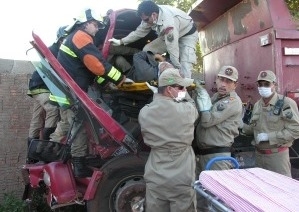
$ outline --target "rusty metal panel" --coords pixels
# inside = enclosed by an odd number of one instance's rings
[[[282,85],[281,84],[282,90],[282,92],[287,91],[295,92],[295,91],[299,92],[299,82],[298,84],[299,76],[299,36],[297,40],[295,40],[285,39],[281,40],[281,49],[277,49],[282,53],[282,62],[281,60],[282,70],[283,70],[279,79],[281,79]],[[285,48],[289,48],[290,52],[294,52],[292,53],[287,53],[287,55],[284,51]]]
[[[216,86],[215,82],[217,74],[221,66],[226,65],[232,65],[236,67],[239,71],[239,75],[238,86],[236,90],[240,96],[243,101],[246,102],[250,99],[254,102],[259,98],[257,95],[258,93],[256,85],[256,80],[259,72],[268,69],[275,70],[275,57],[271,56],[275,50],[275,45],[260,46],[260,37],[266,34],[270,34],[273,35],[273,31],[270,29],[233,43],[217,50],[209,54],[204,57],[204,64],[206,87],[210,94],[216,92]]]
[[[252,6],[256,6],[260,7],[259,4],[268,4],[267,9],[262,11],[262,13],[257,13],[255,19],[258,19],[261,15],[266,14],[270,14],[272,19],[274,28],[290,29],[294,29],[294,27],[298,27],[298,23],[295,23],[293,19],[288,17],[290,16],[289,11],[286,7],[285,0],[226,0],[199,0],[194,3],[189,14],[193,19],[197,25],[199,31],[200,30],[218,18],[223,14],[240,3],[244,4],[248,4],[250,2]]]
[[[222,15],[217,19],[203,29],[199,32],[200,42],[201,49],[204,55],[209,53],[228,44],[239,40],[245,37],[247,37],[272,27],[272,23],[270,15],[267,11],[268,11],[267,2],[264,0],[257,1],[255,0],[243,1],[233,8]]]
[[[192,10],[189,15],[191,16],[197,25],[199,30],[211,22],[240,2],[243,0],[199,0],[193,4],[193,6]]]
[[[199,32],[199,39],[204,61],[204,75],[208,92],[211,94],[216,91],[215,79],[219,69],[224,65],[234,65],[239,71],[239,78],[237,91],[245,103],[249,100],[253,102],[260,98],[257,91],[256,80],[259,72],[263,70],[271,70],[276,73],[278,80],[278,92],[283,93],[287,92],[299,101],[299,83],[295,82],[299,79],[299,32],[293,22],[284,0],[252,0],[234,1],[225,12],[225,5],[220,8],[216,7],[217,0],[203,1],[194,10],[205,16],[193,17],[195,21],[204,22]],[[212,10],[215,5],[215,11]]]

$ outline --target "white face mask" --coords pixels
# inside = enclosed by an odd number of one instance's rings
[[[266,98],[270,97],[273,93],[271,89],[271,87],[258,87],[258,89],[260,96]]]
[[[153,24],[152,26],[155,27],[157,24],[157,18],[153,15],[152,14]]]
[[[186,91],[179,91],[177,97],[174,98],[174,100],[178,102],[182,101],[185,97],[186,95]]]

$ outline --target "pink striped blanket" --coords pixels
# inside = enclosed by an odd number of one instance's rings
[[[248,169],[237,169],[216,171],[212,170],[207,170],[202,172],[199,177],[199,181],[202,185],[205,188],[224,202],[228,206],[238,212],[259,212],[263,211],[272,212],[299,212],[299,181],[261,168],[250,168]]]

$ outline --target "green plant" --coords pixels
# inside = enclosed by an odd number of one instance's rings
[[[294,19],[298,21],[299,17],[299,11],[298,13],[299,7],[299,0],[285,0],[285,1],[287,4],[291,14],[292,15]]]
[[[0,205],[0,212],[23,212],[26,205],[22,200],[15,197],[13,193],[8,193],[10,194],[4,194],[3,202]]]

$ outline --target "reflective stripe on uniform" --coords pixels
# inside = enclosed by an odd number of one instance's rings
[[[101,84],[106,80],[102,77],[99,76],[96,78],[96,82],[99,84]]]
[[[61,50],[67,54],[73,57],[77,57],[77,55],[68,47],[62,44],[61,43],[60,50]]]
[[[37,88],[37,89],[28,90],[27,95],[30,95],[28,96],[33,95],[44,93],[49,93],[51,92],[47,89],[40,88],[42,89]]]
[[[118,81],[119,80],[121,76],[121,72],[116,69],[117,68],[112,67],[108,74],[107,75],[107,76],[115,81]]]
[[[51,101],[60,103],[70,105],[70,103],[66,98],[52,95],[51,93],[49,97],[49,98]]]

